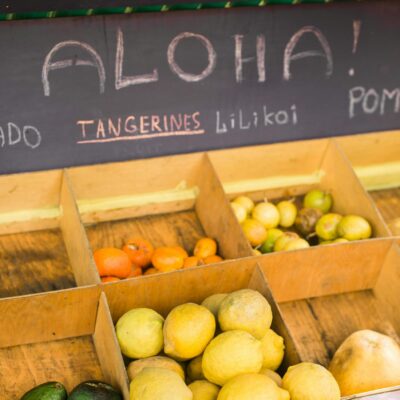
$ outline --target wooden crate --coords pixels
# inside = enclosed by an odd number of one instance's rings
[[[310,189],[317,187],[332,194],[333,198],[333,211],[342,214],[355,214],[363,216],[371,223],[374,237],[385,237],[391,235],[386,225],[376,206],[358,179],[345,155],[338,144],[331,139],[308,141],[251,147],[243,149],[235,149],[210,152],[210,158],[223,185],[229,199],[244,194],[259,202],[265,198],[271,200],[303,195]],[[248,247],[249,255],[252,250]]]
[[[130,237],[140,236],[149,240],[155,247],[166,246],[181,246],[189,252],[193,251],[196,241],[205,236],[211,237],[217,240],[219,247],[218,252],[223,258],[230,259],[246,256],[247,244],[240,234],[240,228],[226,198],[219,180],[207,155],[203,153],[198,154],[169,157],[105,165],[93,167],[75,168],[68,171],[82,220],[85,225],[90,244],[93,250],[103,247],[122,247]]]
[[[0,399],[9,400],[19,399],[26,391],[37,385],[47,381],[56,380],[64,384],[69,391],[80,382],[93,379],[106,380],[122,390],[121,376],[123,376],[124,368],[105,296],[97,287],[64,290],[52,293],[40,294],[0,300],[1,321],[3,328],[0,332]]]
[[[385,239],[389,232],[377,208],[353,171],[351,162],[368,189],[362,167],[357,165],[362,156],[353,148],[361,143],[363,151],[377,146],[372,135],[356,139],[305,141],[92,166],[0,177],[0,312],[4,329],[0,330],[0,399],[15,400],[30,387],[50,379],[63,381],[69,389],[84,379],[103,379],[120,388],[125,399],[129,398],[127,376],[112,325],[127,309],[140,306],[152,307],[164,315],[174,306],[189,301],[199,302],[212,293],[250,287],[262,291],[274,309],[274,329],[285,338],[287,351],[283,368],[302,360],[316,361],[326,365],[342,340],[353,331],[366,327],[386,333],[398,340],[400,334],[399,305],[399,250],[391,239]],[[301,195],[314,186],[331,191],[337,212],[361,214],[372,222],[376,239],[254,257],[229,204],[229,199],[241,193],[249,194],[257,200]],[[207,234],[218,241],[221,255],[229,260],[215,265],[132,279],[101,285],[91,251],[104,246],[120,247],[127,238],[136,234],[149,239],[156,245],[181,245],[191,252],[197,239]],[[398,149],[397,137],[383,134],[371,165],[380,165],[385,156],[385,148]],[[389,150],[387,159],[391,165],[398,165],[400,152]],[[390,196],[400,199],[396,189],[400,183],[395,174]],[[382,197],[382,204],[389,208],[390,198]],[[400,215],[396,208],[392,217]]]
[[[0,298],[61,289],[92,283],[97,273],[94,269],[90,270],[89,260],[91,256],[86,241],[70,186],[62,171],[48,171],[44,172],[4,176],[0,176]]]
[[[363,329],[372,329],[390,336],[400,343],[400,296],[400,249],[393,240],[373,240],[366,242],[351,243],[339,246],[316,247],[308,251],[305,259],[304,251],[296,251],[285,254],[274,253],[269,257],[259,257],[258,261],[280,309],[282,317],[293,340],[296,351],[302,361],[316,362],[326,366],[339,346],[345,338],[355,331]]]

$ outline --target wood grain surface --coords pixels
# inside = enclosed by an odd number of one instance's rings
[[[384,190],[375,191],[369,192],[386,222],[389,223],[396,218],[400,218],[400,187],[397,188]]]
[[[370,290],[361,291],[337,295],[320,297],[280,304],[280,308],[293,339],[302,361],[318,362],[326,367],[341,343],[353,332],[362,329],[371,329],[391,336],[400,342],[392,325],[385,315],[384,311]]]
[[[75,287],[75,282],[73,272],[70,266],[62,234],[60,230],[56,229],[5,235],[0,235],[0,297],[8,297]]]
[[[148,239],[155,247],[168,246],[181,246],[189,252],[193,251],[196,241],[206,235],[194,211],[183,211],[181,212],[158,215],[115,221],[104,222],[87,226],[87,234],[93,251],[102,247],[114,247],[121,248],[126,242],[131,237],[139,236]]]
[[[64,384],[68,391],[81,382],[87,380],[95,379],[102,380],[103,376],[91,335],[82,337],[49,342],[18,346],[0,349],[0,400],[17,400],[27,391],[37,385],[49,381],[58,381]]]

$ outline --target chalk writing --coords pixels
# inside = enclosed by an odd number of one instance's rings
[[[29,148],[34,149],[40,146],[42,139],[41,134],[38,129],[30,125],[26,125],[21,128],[16,124],[12,122],[8,122],[6,129],[0,126],[0,147],[13,146],[20,144],[22,144]]]

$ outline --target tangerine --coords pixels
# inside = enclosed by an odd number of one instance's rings
[[[184,260],[183,268],[188,268],[195,267],[199,265],[201,260],[197,257],[196,256],[192,256],[187,258]]]
[[[218,255],[211,255],[213,256],[209,256],[203,259],[205,265],[206,264],[212,264],[217,263],[223,261],[223,258]]]
[[[101,248],[94,252],[93,256],[100,276],[112,276],[120,278],[125,278],[129,275],[131,271],[131,267],[132,263],[127,254],[123,251],[119,249],[115,248]]]
[[[144,273],[144,275],[148,275],[155,274],[159,273],[159,272],[156,268],[152,267],[148,268]]]
[[[170,248],[177,250],[180,254],[183,259],[185,259],[189,257],[189,256],[186,250],[180,246],[175,246]]]
[[[142,268],[138,267],[137,265],[133,264],[131,270],[130,274],[129,274],[128,278],[136,277],[142,275],[143,273]]]
[[[120,281],[120,279],[116,277],[112,276],[105,276],[101,278],[101,281],[104,283],[119,281]]]
[[[217,251],[217,244],[215,240],[210,238],[205,237],[207,238],[202,238],[197,242],[193,252],[194,256],[199,257],[197,258],[203,259],[210,256],[216,255]]]
[[[158,270],[162,272],[166,272],[175,270],[183,268],[184,260],[182,256],[182,252],[176,248],[170,247],[160,247],[155,250],[153,254],[152,261],[153,266]]]
[[[123,250],[129,257],[132,262],[138,266],[143,268],[149,265],[154,251],[153,245],[148,241],[142,238],[136,237],[137,238],[132,238],[128,240],[126,244],[124,245]]]

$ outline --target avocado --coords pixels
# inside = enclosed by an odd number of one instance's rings
[[[57,382],[47,382],[33,388],[24,394],[21,398],[21,400],[67,400],[67,392],[65,388],[61,383]]]
[[[121,394],[109,384],[99,381],[87,381],[81,383],[73,389],[73,390],[67,400],[122,400]]]

